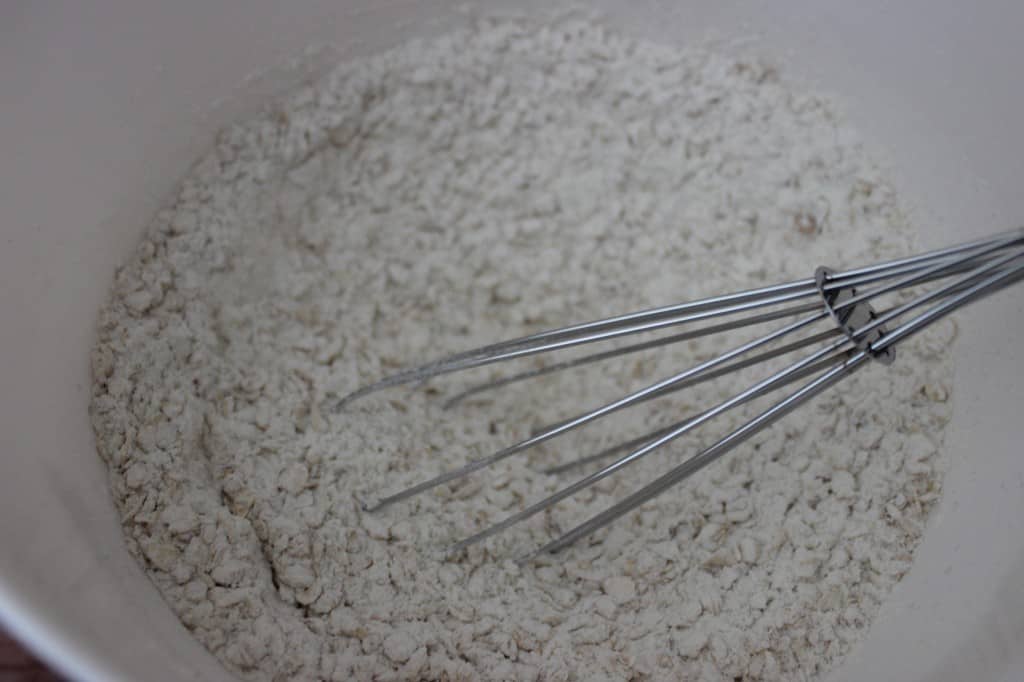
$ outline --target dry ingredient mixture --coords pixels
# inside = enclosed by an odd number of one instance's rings
[[[943,349],[956,328],[948,321],[902,347],[894,367],[869,367],[687,483],[552,559],[519,568],[511,559],[594,514],[741,422],[740,413],[460,556],[445,559],[440,549],[572,481],[540,473],[541,466],[591,452],[723,399],[752,382],[749,372],[637,408],[463,481],[376,514],[362,513],[354,497],[396,490],[709,357],[731,339],[705,339],[516,385],[444,412],[439,395],[512,370],[494,367],[413,389],[388,390],[335,412],[337,397],[402,366],[532,330],[810,275],[816,265],[854,265],[912,251],[911,230],[893,191],[828,100],[791,89],[770,64],[713,50],[663,47],[622,37],[589,20],[565,19],[546,25],[517,20],[486,21],[428,44],[417,43],[339,68],[256,118],[227,129],[152,224],[134,257],[119,271],[93,356],[95,430],[128,543],[186,627],[229,668],[245,679],[349,680],[806,679],[827,671],[861,638],[890,589],[907,570],[941,483],[937,457],[949,411],[950,368]]]

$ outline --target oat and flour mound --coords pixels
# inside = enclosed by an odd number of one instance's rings
[[[543,328],[811,275],[816,265],[853,265],[911,252],[910,227],[890,186],[829,102],[793,89],[767,64],[712,50],[671,48],[633,41],[588,21],[565,20],[546,25],[504,19],[340,67],[259,116],[226,130],[151,225],[135,255],[118,273],[93,355],[95,430],[129,545],[187,628],[229,668],[245,679],[349,680],[802,679],[823,673],[862,636],[891,587],[907,569],[941,482],[937,459],[949,410],[950,367],[942,349],[955,327],[948,321],[901,348],[894,367],[870,367],[688,482],[553,559],[520,568],[512,559],[601,510],[741,421],[739,413],[466,553],[446,560],[438,550],[574,480],[540,473],[544,465],[587,454],[723,400],[752,382],[748,372],[647,404],[462,481],[373,515],[361,513],[354,496],[396,490],[701,361],[744,335],[701,340],[522,383],[442,411],[440,395],[513,370],[498,366],[433,382],[426,388],[385,391],[335,413],[336,397],[408,364]]]

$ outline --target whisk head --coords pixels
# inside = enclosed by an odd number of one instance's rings
[[[720,403],[640,437],[569,463],[547,469],[548,473],[563,473],[584,464],[613,460],[596,471],[448,548],[457,552],[549,508],[718,417],[764,395],[778,395],[777,401],[735,430],[610,507],[521,559],[563,548],[611,522],[682,481],[870,361],[892,363],[899,343],[956,310],[1024,278],[1024,227],[1006,233],[915,256],[843,271],[819,267],[811,278],[554,329],[466,351],[389,376],[340,399],[339,409],[369,393],[499,362],[666,330],[671,333],[548,365],[475,386],[447,400],[448,407],[471,396],[550,373],[740,328],[781,323],[765,334],[611,402],[535,431],[532,436],[363,506],[370,513],[468,475],[621,410],[777,358],[804,352],[799,359]],[[783,389],[803,380],[807,381],[788,392]]]

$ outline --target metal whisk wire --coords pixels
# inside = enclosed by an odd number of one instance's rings
[[[373,512],[479,470],[618,411],[661,396],[804,349],[813,351],[736,395],[704,411],[594,455],[548,470],[555,474],[623,452],[628,453],[549,496],[449,547],[449,551],[458,552],[558,503],[728,411],[809,377],[813,378],[723,438],[612,506],[521,559],[528,560],[544,552],[555,552],[601,528],[699,471],[755,434],[873,360],[890,363],[897,344],[959,308],[1024,279],[1024,227],[998,235],[910,257],[840,272],[819,267],[813,278],[613,317],[529,335],[457,354],[389,376],[341,399],[338,409],[371,392],[512,359],[713,320],[713,324],[561,362],[469,388],[446,402],[448,407],[468,397],[542,375],[713,334],[784,319],[797,318],[771,332],[611,402],[542,429],[521,441],[364,506],[366,512]],[[935,283],[939,285],[880,312],[871,305],[882,297]],[[830,321],[826,330],[799,337],[816,324]]]

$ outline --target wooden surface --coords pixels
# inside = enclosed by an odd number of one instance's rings
[[[52,673],[19,645],[0,632],[0,682],[60,682],[64,679]]]

